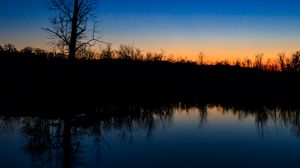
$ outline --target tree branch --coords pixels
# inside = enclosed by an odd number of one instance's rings
[[[48,28],[40,28],[43,30],[50,32],[52,34],[53,34],[62,40],[67,44],[69,44],[69,42],[66,37],[65,37],[57,32],[54,31]]]

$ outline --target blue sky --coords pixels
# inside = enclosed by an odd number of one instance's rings
[[[194,14],[205,14],[246,15],[265,15],[272,16],[276,15],[299,16],[300,13],[298,9],[300,2],[295,0],[230,0],[153,0],[149,1],[137,0],[103,0],[102,3],[106,8],[102,10],[106,12],[119,13],[128,13],[128,12],[149,14],[158,13],[163,13],[172,15],[177,14],[183,14],[187,15]]]
[[[268,57],[274,57],[280,52],[285,52],[290,53],[300,49],[300,10],[298,9],[300,5],[300,1],[290,0],[174,0],[153,0],[149,1],[137,0],[100,0],[100,5],[96,12],[99,18],[102,22],[100,26],[103,40],[110,42],[116,47],[121,44],[132,44],[146,51],[156,51],[163,49],[169,54],[194,59],[200,51],[212,59],[233,59],[245,57],[251,57],[258,53],[264,53]],[[0,9],[0,44],[8,43],[14,43],[17,47],[21,48],[28,45],[44,48],[49,48],[47,45],[47,34],[40,28],[48,26],[48,19],[51,15],[46,7],[47,0],[11,0],[2,2]]]

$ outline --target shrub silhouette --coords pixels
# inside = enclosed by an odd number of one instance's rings
[[[164,54],[162,50],[161,53],[155,53],[147,52],[146,55],[145,61],[155,61],[153,62],[158,61],[162,61],[164,57]]]
[[[297,51],[297,52],[293,54],[291,59],[288,65],[288,67],[289,71],[298,72],[300,72],[300,51]]]
[[[286,54],[284,53],[280,53],[279,52],[277,61],[280,67],[280,69],[283,73],[284,72],[287,70],[287,65]]]
[[[106,46],[107,47],[102,50],[101,51],[100,55],[100,59],[112,59],[116,56],[114,56],[114,52],[112,48],[112,46],[113,45],[109,44]]]
[[[119,51],[118,49],[116,52],[116,57],[119,59],[129,60],[133,60],[138,61],[143,59],[143,56],[141,50],[137,48],[132,47],[134,46],[124,45],[120,45]]]
[[[6,53],[16,53],[17,51],[17,50],[13,44],[5,44],[3,47],[3,51]]]
[[[256,68],[260,70],[264,69],[263,68],[263,58],[264,54],[263,53],[255,55],[255,63],[254,63]]]

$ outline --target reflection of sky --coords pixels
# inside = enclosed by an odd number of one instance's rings
[[[138,168],[143,167],[147,168],[160,167],[279,167],[293,167],[298,166],[298,154],[300,150],[299,138],[292,134],[290,128],[278,128],[270,121],[265,129],[264,136],[259,134],[256,126],[254,116],[249,116],[239,121],[239,116],[230,110],[224,112],[222,108],[210,107],[207,110],[207,120],[200,128],[199,123],[199,113],[196,107],[186,110],[175,109],[172,121],[163,124],[160,120],[155,120],[153,127],[153,133],[152,137],[147,137],[146,132],[148,128],[133,122],[130,129],[127,124],[114,127],[108,130],[103,130],[103,136],[100,142],[100,146],[95,146],[95,137],[87,131],[80,139],[80,162],[85,167],[127,167]],[[20,133],[22,129],[19,129],[9,134],[0,131],[0,156],[14,156],[14,162],[10,161],[13,159],[1,160],[3,157],[0,158],[1,164],[8,162],[16,163],[25,167],[30,159],[23,150],[24,140],[24,134]],[[122,138],[125,130],[127,135],[125,139]],[[9,151],[9,154],[5,153],[2,151]],[[129,129],[132,131],[130,135]],[[105,127],[103,124],[101,128]]]
[[[264,138],[259,134],[254,121],[254,117],[248,117],[240,121],[237,116],[230,111],[223,114],[221,108],[208,108],[208,118],[206,123],[201,127],[199,127],[199,113],[194,109],[190,109],[187,114],[185,110],[176,112],[173,118],[173,122],[167,126],[155,123],[155,130],[152,139],[148,139],[143,136],[144,131],[140,130],[135,130],[131,139],[127,142],[114,138],[119,135],[117,131],[106,136],[107,140],[110,144],[112,148],[109,150],[105,149],[98,165],[110,167],[124,165],[127,167],[286,167],[295,166],[298,162],[297,154],[300,150],[299,139],[290,133],[289,129],[279,130],[271,122],[265,130]]]
[[[17,123],[13,123],[15,127],[2,127],[3,125],[3,120],[1,120],[0,139],[0,167],[30,167],[31,163],[30,162],[29,157],[24,156],[23,148],[22,148],[25,143],[25,139],[21,133],[20,134],[21,129],[19,125]],[[10,129],[8,130],[4,129],[6,128]]]
[[[176,56],[195,58],[200,51],[204,52],[208,59],[230,59],[239,57],[251,57],[258,53],[264,53],[268,56],[274,57],[280,52],[285,51],[289,53],[297,50],[300,43],[300,21],[300,12],[298,9],[300,2],[293,0],[243,0],[171,0],[154,0],[150,1],[134,0],[101,0],[97,14],[102,21],[101,28],[103,35],[103,40],[111,42],[116,46],[120,44],[132,44],[143,49],[144,51],[153,50],[157,51],[163,49],[168,53],[172,53]],[[13,0],[3,2],[0,8],[0,44],[8,42],[14,43],[21,47],[28,45],[32,45],[40,47],[46,47],[47,35],[40,28],[47,25],[48,18],[50,14],[45,6],[45,1],[30,1]]]

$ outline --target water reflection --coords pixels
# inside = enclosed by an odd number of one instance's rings
[[[249,110],[245,109],[242,110],[233,108],[223,108],[223,113],[229,113],[231,112],[241,120],[246,118],[252,116],[255,118],[255,123],[257,127],[258,130],[263,137],[264,133],[264,129],[268,126],[268,122],[273,122],[277,128],[290,128],[293,133],[297,136],[300,136],[300,120],[299,122],[300,116],[300,110],[298,109],[292,109],[294,110],[277,108],[270,109],[263,107],[261,108]]]
[[[71,116],[38,117],[26,116],[10,117],[12,116],[2,116],[0,121],[1,131],[0,135],[9,134],[15,134],[24,138],[23,150],[30,158],[31,166],[36,167],[91,167],[86,163],[90,154],[86,154],[86,142],[87,137],[92,139],[95,156],[100,157],[103,148],[110,150],[113,148],[111,144],[112,138],[111,133],[115,133],[113,137],[118,139],[124,143],[134,144],[134,138],[142,135],[145,139],[150,141],[156,138],[156,131],[161,128],[168,128],[174,125],[180,125],[175,121],[185,121],[184,117],[194,116],[191,118],[196,120],[199,129],[205,129],[207,123],[216,118],[209,118],[215,114],[222,115],[222,118],[226,116],[233,116],[229,122],[242,122],[250,118],[254,119],[257,131],[261,137],[265,137],[265,130],[271,127],[284,130],[289,130],[296,136],[300,136],[300,111],[296,109],[292,110],[277,108],[272,109],[263,107],[258,109],[250,109],[227,107],[204,105],[190,105],[176,104],[178,105],[154,107],[126,106],[118,107],[98,108],[96,113],[84,113]],[[194,120],[187,120],[183,125],[193,124]],[[183,137],[188,128],[183,131],[178,130]],[[158,139],[162,133],[158,133]],[[19,130],[21,134],[15,133]],[[179,143],[174,141],[169,143]]]

